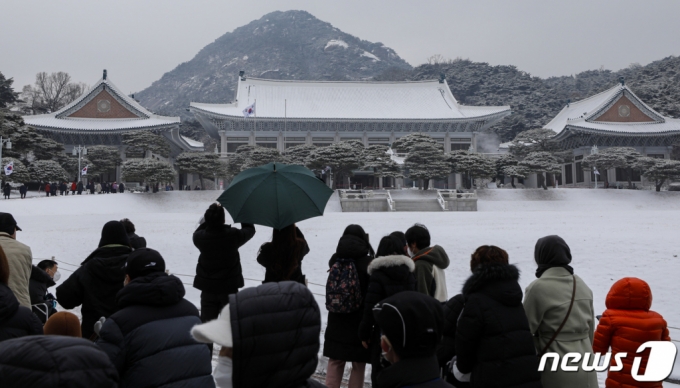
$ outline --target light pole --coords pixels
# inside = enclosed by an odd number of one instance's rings
[[[593,166],[593,173],[595,180],[595,187],[593,188],[598,189],[597,178],[599,174],[599,173],[596,167],[597,166]],[[591,154],[598,154],[599,151],[597,145],[593,145],[591,149]]]
[[[78,182],[82,181],[81,180],[81,176],[82,172],[81,167],[81,159],[83,155],[87,155],[87,151],[86,147],[78,145],[77,147],[74,146],[72,153],[73,156],[78,156]]]

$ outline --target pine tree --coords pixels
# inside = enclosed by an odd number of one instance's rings
[[[34,179],[42,182],[46,181],[49,182],[69,180],[68,174],[60,164],[53,160],[36,160],[29,165],[30,176]]]
[[[39,160],[60,159],[64,157],[63,151],[64,151],[63,145],[51,139],[40,134],[33,128],[26,126],[21,116],[8,110],[0,109],[0,136],[12,139],[12,150],[3,150],[3,155],[14,157],[23,161],[26,163],[30,160],[39,159]]]
[[[526,157],[529,153],[536,152],[548,152],[553,153],[561,150],[560,146],[551,140],[556,134],[553,130],[540,128],[537,128],[524,131],[517,134],[515,138],[511,143],[510,148],[510,152],[516,159],[520,160]]]
[[[333,175],[333,185],[335,189],[338,182],[345,182],[340,180],[353,175],[351,171],[361,167],[361,158],[362,148],[348,142],[342,141],[330,145],[325,147],[318,147],[309,155],[308,164],[311,168],[324,169],[329,166]]]
[[[287,161],[287,163],[295,165],[305,166],[307,165],[307,161],[312,152],[314,152],[317,148],[316,146],[312,145],[303,144],[290,147],[285,150],[284,155]]]
[[[468,151],[458,150],[450,153],[448,160],[451,170],[460,173],[466,174],[470,179],[470,187],[465,186],[470,189],[475,178],[490,178],[496,175],[496,164],[491,160],[478,153],[469,153]]]
[[[198,152],[184,152],[175,159],[175,166],[182,172],[196,174],[198,174],[201,184],[201,188],[205,188],[204,181],[204,176],[212,177],[223,176],[227,176],[227,166],[224,162],[220,160],[219,155],[214,153]]]
[[[93,163],[88,174],[104,174],[116,169],[117,166],[121,165],[122,161],[120,155],[120,151],[117,147],[107,146],[92,146],[87,148],[87,159]]]
[[[517,168],[513,169],[509,167],[517,167],[518,163],[517,159],[513,155],[509,154],[505,154],[495,160],[496,176],[501,179],[507,176],[511,178],[511,185],[514,189],[515,187],[514,181],[515,177],[519,177],[523,178],[525,177]],[[520,173],[523,176],[514,175],[514,174]],[[510,174],[507,173],[510,172]]]
[[[274,148],[260,147],[255,146],[251,151],[246,154],[247,155],[244,163],[241,169],[242,171],[247,169],[261,166],[269,163],[276,162],[282,163],[284,159],[277,149]]]
[[[392,143],[391,148],[395,153],[409,153],[413,148],[416,144],[423,143],[429,143],[435,145],[439,145],[432,137],[426,134],[422,133],[412,133],[398,139]]]
[[[451,172],[451,168],[444,153],[442,148],[438,144],[430,142],[421,142],[413,145],[405,160],[404,165],[408,172],[408,176],[412,179],[423,179],[423,189],[428,189],[430,179],[443,179]]]
[[[364,149],[361,156],[361,160],[363,164],[362,169],[372,171],[374,172],[374,176],[380,179],[387,177],[395,178],[403,176],[399,165],[392,159],[390,154],[387,153],[389,149],[387,145],[383,145],[373,144],[375,145],[370,145]]]
[[[605,149],[595,154],[591,154],[584,157],[582,161],[584,167],[594,169],[603,170],[604,184],[606,189],[609,185],[607,170],[617,168],[626,168],[628,165],[626,158],[618,152],[611,152],[610,149]]]
[[[18,93],[14,92],[12,85],[14,81],[13,78],[6,79],[4,75],[0,71],[0,108],[6,108],[17,100],[18,96]]]
[[[518,166],[522,167],[527,173],[536,173],[539,178],[539,183],[543,188],[544,190],[548,190],[544,173],[561,173],[561,164],[557,158],[549,152],[542,151],[540,152],[530,152],[523,160],[518,163]]]
[[[665,159],[658,159],[645,157],[640,161],[648,166],[649,166],[643,173],[644,176],[654,180],[655,181],[656,191],[661,191],[661,188],[666,180],[680,179],[680,161]]]
[[[632,175],[633,171],[636,167],[639,159],[644,157],[632,147],[610,147],[612,148],[607,148],[600,152],[618,156],[625,162],[615,167],[623,168],[626,172],[626,176],[628,183],[628,188],[632,188]]]
[[[3,187],[5,182],[22,183],[27,183],[31,181],[31,177],[30,170],[18,159],[11,157],[3,157],[0,163],[0,170],[2,185]],[[4,168],[11,162],[13,162],[13,172],[8,176],[5,175]]]
[[[156,134],[149,130],[140,130],[127,132],[123,136],[123,144],[135,150],[141,151],[146,158],[146,152],[148,151],[166,158],[170,156],[170,145],[166,138],[160,135]]]
[[[176,171],[167,163],[149,158],[145,159],[132,159],[127,161],[122,164],[121,173],[123,179],[127,181],[132,181],[139,180],[149,184],[171,182],[175,180]]]

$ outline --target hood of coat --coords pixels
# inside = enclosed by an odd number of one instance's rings
[[[185,294],[185,289],[180,279],[162,272],[158,272],[136,278],[131,281],[116,294],[116,304],[121,308],[132,305],[166,306],[175,304],[181,301]]]
[[[114,245],[112,246],[105,246],[97,249],[85,259],[82,264],[93,276],[100,280],[110,283],[122,282],[125,276],[123,267],[128,255],[133,251],[129,246],[122,246]]]
[[[335,260],[344,259],[359,259],[368,256],[370,253],[370,246],[368,242],[354,235],[345,235],[340,238],[336,251],[330,264],[332,266]]]
[[[517,267],[513,265],[497,264],[480,265],[466,281],[462,292],[465,297],[475,293],[481,293],[507,306],[516,306],[521,304],[523,295],[522,290],[518,282],[520,273]]]
[[[56,284],[52,278],[45,271],[34,265],[31,271],[30,280],[36,281],[40,283],[45,283],[48,288],[53,286]]]
[[[19,303],[13,292],[9,288],[9,287],[1,283],[0,284],[0,325],[14,316],[19,308]]]
[[[398,267],[404,264],[409,270],[409,272],[414,272],[415,268],[415,264],[412,259],[407,256],[403,255],[391,255],[389,256],[384,256],[378,257],[372,260],[368,267],[367,271],[369,275],[373,273],[376,269],[385,269],[393,267]]]
[[[442,247],[438,245],[434,245],[434,246],[422,249],[415,253],[413,257],[413,261],[423,260],[428,262],[442,269],[446,269],[450,265],[450,260],[448,256]]]
[[[640,310],[649,311],[652,304],[652,293],[648,283],[638,278],[629,277],[621,279],[614,284],[610,290],[606,298],[606,306],[608,309],[631,310]]]

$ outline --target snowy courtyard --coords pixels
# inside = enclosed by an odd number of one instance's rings
[[[381,237],[395,230],[404,231],[416,222],[426,225],[432,235],[432,243],[441,245],[450,256],[452,264],[446,271],[449,297],[459,293],[463,283],[470,273],[469,264],[470,255],[479,245],[492,244],[507,250],[511,261],[523,271],[520,282],[523,288],[535,279],[534,244],[539,237],[558,233],[571,247],[575,272],[593,289],[596,313],[604,311],[606,294],[613,283],[622,277],[636,276],[650,283],[654,296],[652,309],[663,315],[671,328],[671,339],[680,340],[680,313],[677,295],[680,264],[680,193],[619,190],[595,190],[559,189],[555,190],[487,190],[479,193],[478,212],[384,213],[341,213],[337,198],[333,196],[324,216],[304,221],[298,224],[308,240],[311,251],[304,259],[302,269],[320,306],[325,324],[324,292],[329,260],[346,225],[353,223],[360,224],[370,235],[374,249]],[[12,213],[23,231],[18,233],[18,239],[31,247],[35,263],[53,256],[59,263],[63,281],[97,245],[103,223],[128,217],[135,223],[138,234],[146,238],[149,246],[161,252],[170,271],[181,278],[186,285],[188,299],[199,306],[199,292],[191,287],[199,251],[192,245],[192,233],[206,208],[218,197],[219,191],[182,192],[177,191],[154,194],[89,195],[48,198],[14,199],[0,202],[0,211]],[[271,238],[271,228],[256,226],[257,234],[240,250],[246,287],[258,285],[264,277],[264,270],[255,260],[259,246]],[[677,360],[673,378],[680,379]]]

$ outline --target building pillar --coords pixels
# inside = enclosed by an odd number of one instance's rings
[[[450,153],[451,152],[450,139],[450,134],[448,131],[445,133],[444,142],[444,150],[446,153]]]
[[[453,189],[455,188],[456,180],[455,174],[452,173],[448,175],[447,180],[447,185],[448,189]]]
[[[462,174],[460,173],[455,173],[454,176],[454,181],[455,189],[460,189],[463,187],[462,182]]]
[[[376,177],[378,180],[379,189],[382,189],[383,187],[383,177],[381,176]]]
[[[226,130],[222,130],[218,132],[220,136],[220,157],[226,157],[227,155],[227,141]]]
[[[122,164],[121,162],[121,165],[116,166],[115,181],[117,182],[121,182]],[[126,154],[125,150],[126,146],[122,145],[120,147],[119,145],[119,150],[121,161],[124,162],[126,161]]]

